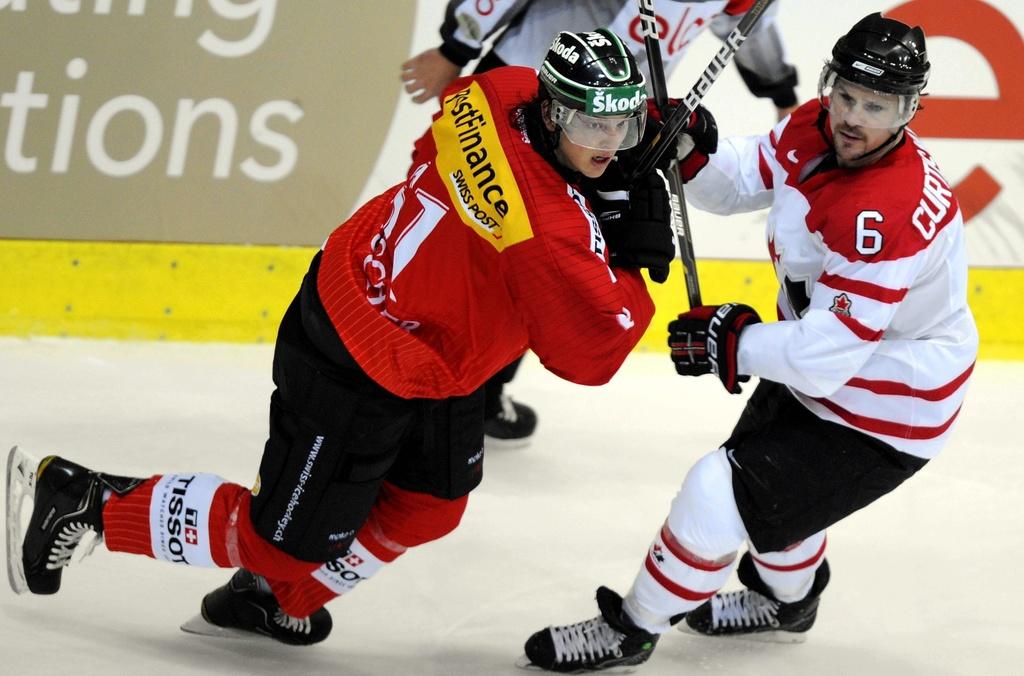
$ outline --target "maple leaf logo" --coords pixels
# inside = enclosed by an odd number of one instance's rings
[[[830,309],[833,313],[850,317],[851,313],[852,302],[844,292],[839,295],[834,297],[834,301]]]

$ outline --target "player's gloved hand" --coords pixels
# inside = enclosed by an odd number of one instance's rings
[[[716,122],[711,113],[704,106],[699,105],[689,118],[687,124],[677,137],[676,148],[676,157],[679,163],[678,168],[683,183],[689,182],[706,166],[709,160],[709,156],[717,151],[718,141],[718,130]]]
[[[679,315],[677,319],[670,322],[668,342],[677,373],[681,375],[698,376],[710,373],[716,374],[730,393],[737,394],[742,391],[739,383],[749,381],[749,376],[738,374],[737,356],[740,333],[749,325],[762,322],[755,309],[743,304],[730,303],[718,306],[699,306]]]
[[[592,203],[609,250],[609,262],[612,266],[628,268],[646,268],[652,282],[663,283],[669,275],[669,265],[675,254],[675,250],[668,193],[663,178],[654,171],[650,174],[637,180],[628,193],[624,191],[601,191]]]
[[[655,165],[660,171],[666,171],[673,160],[678,161],[681,179],[685,183],[692,179],[709,161],[709,156],[717,151],[718,137],[717,125],[711,113],[703,105],[698,105],[677,137],[675,147],[667,149]],[[634,161],[650,144],[663,127],[663,120],[653,103],[649,107],[649,114],[642,141],[630,154],[629,158]],[[669,99],[668,106],[670,110],[675,109],[681,102],[677,99]]]

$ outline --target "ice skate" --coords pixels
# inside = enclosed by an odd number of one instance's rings
[[[332,618],[324,607],[305,618],[297,618],[287,614],[280,608],[269,586],[263,578],[244,569],[239,569],[225,585],[206,595],[201,603],[201,614],[180,626],[183,631],[201,635],[232,638],[249,638],[265,636],[290,645],[311,645],[324,640],[332,630]]]
[[[69,564],[76,549],[82,542],[87,542],[80,558],[87,556],[102,538],[102,501],[105,488],[120,493],[129,491],[142,480],[101,474],[56,456],[47,456],[41,462],[14,446],[9,453],[7,467],[7,551],[9,580],[13,590],[20,594],[27,590],[37,594],[54,594],[60,589],[62,569]],[[27,527],[23,529],[23,516],[28,497],[32,495],[32,508]]]
[[[490,449],[513,449],[525,447],[530,443],[537,424],[537,415],[531,407],[514,401],[507,395],[502,394],[500,399],[501,407],[492,417],[485,419],[484,425],[485,439],[485,448]]]
[[[611,673],[630,673],[650,657],[659,637],[634,626],[622,613],[622,597],[606,587],[600,587],[596,594],[600,615],[592,619],[566,626],[552,626],[533,634],[525,644],[525,655],[516,664],[523,668],[564,673],[577,673],[591,671],[607,671]]]
[[[710,636],[728,636],[768,642],[789,643],[802,643],[815,621],[821,593],[829,580],[829,568],[826,560],[816,572],[815,580],[807,597],[799,601],[788,603],[777,600],[757,575],[748,554],[740,564],[740,578],[748,588],[740,591],[719,593],[697,608],[686,614],[684,622],[679,625],[682,631]]]
[[[813,625],[816,617],[818,597],[806,602],[782,603],[750,590],[716,594],[707,602],[687,614],[681,629],[688,632],[711,636],[735,636],[771,642],[803,642],[806,638],[806,633]]]

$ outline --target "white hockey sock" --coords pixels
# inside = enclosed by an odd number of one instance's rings
[[[750,551],[755,567],[762,580],[766,583],[778,600],[785,602],[796,602],[806,597],[814,581],[815,573],[823,561],[826,547],[826,535],[824,530],[811,536],[799,543],[783,551],[762,553],[758,552],[751,546]]]
[[[624,601],[624,609],[633,622],[648,631],[659,633],[669,630],[671,618],[695,608],[707,600],[725,584],[734,566],[736,552],[747,536],[732,493],[731,470],[723,448],[701,458],[689,471],[673,503],[667,520],[649,549],[643,565]]]
[[[643,565],[624,601],[624,609],[634,623],[650,632],[661,633],[670,629],[669,620],[674,616],[690,611],[705,602],[724,585],[732,571],[736,560],[735,553],[715,560],[706,559],[696,554],[676,539],[666,524],[654,539]]]

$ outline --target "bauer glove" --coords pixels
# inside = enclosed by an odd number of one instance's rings
[[[608,248],[610,265],[623,268],[646,268],[651,280],[656,283],[664,283],[669,275],[669,265],[675,254],[675,250],[668,193],[663,179],[658,173],[654,172],[639,179],[629,192],[600,191],[592,203]]]
[[[762,322],[755,309],[743,304],[730,303],[718,306],[699,306],[679,315],[677,319],[669,323],[668,343],[677,373],[681,375],[696,376],[713,373],[719,377],[728,392],[735,394],[742,393],[739,383],[749,381],[749,376],[738,374],[737,358],[739,338],[745,326]]]

